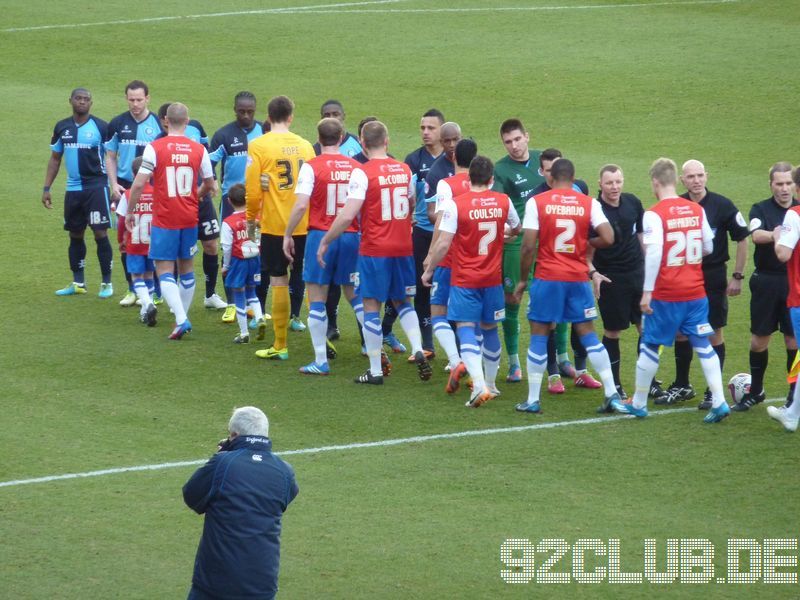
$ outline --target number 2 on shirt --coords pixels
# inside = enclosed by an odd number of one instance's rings
[[[575,253],[575,246],[574,239],[576,231],[576,224],[573,220],[567,219],[556,219],[555,224],[557,229],[562,230],[554,239],[554,251],[557,253]]]

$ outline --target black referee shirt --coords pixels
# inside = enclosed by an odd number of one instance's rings
[[[777,225],[781,225],[788,208],[783,208],[772,197],[753,205],[749,213],[750,225],[750,231],[763,230],[771,233]],[[786,264],[779,261],[774,251],[774,245],[770,244],[755,244],[754,259],[755,270],[762,273],[787,274]],[[797,200],[793,199],[790,207],[800,204]]]
[[[603,274],[614,273],[626,274],[641,273],[643,269],[643,255],[638,235],[643,232],[642,222],[644,210],[640,200],[635,195],[622,192],[618,206],[614,206],[603,200],[600,192],[597,197],[604,213],[614,231],[615,236],[613,245],[608,248],[594,250],[593,267]]]
[[[701,260],[704,268],[723,266],[729,259],[728,242],[727,235],[735,243],[747,238],[750,232],[743,217],[732,201],[726,197],[706,189],[706,194],[699,203],[705,212],[710,226],[714,235],[712,252]],[[691,199],[689,193],[681,194],[682,198]]]

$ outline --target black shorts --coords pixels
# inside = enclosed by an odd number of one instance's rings
[[[211,196],[206,196],[199,201],[198,214],[199,219],[198,226],[198,241],[204,241],[220,238],[220,224]]]
[[[641,321],[640,301],[642,296],[643,278],[643,273],[628,274],[614,273],[602,273],[613,281],[601,284],[600,295],[598,305],[604,328],[609,331],[619,331],[628,329],[631,324],[638,325]]]
[[[416,271],[417,287],[417,294],[423,287],[420,281],[421,276],[424,272],[423,263],[428,254],[433,236],[433,232],[415,226],[412,230],[412,235],[413,253]]]
[[[703,269],[706,293],[709,304],[709,323],[714,330],[727,326],[728,307],[727,284],[727,270],[725,264],[708,269]]]
[[[778,329],[785,335],[794,335],[788,308],[786,304],[788,293],[788,275],[782,274],[756,273],[751,276],[749,283],[751,294],[750,310],[751,324],[751,333],[758,336],[769,336]]]
[[[108,187],[99,187],[80,191],[66,191],[64,202],[64,230],[77,232],[84,231],[87,226],[94,230],[107,230],[111,225],[110,216],[111,214]]]
[[[261,234],[261,241],[260,251],[261,261],[261,269],[262,273],[272,277],[280,277],[288,275],[289,262],[283,251],[283,236],[265,234]],[[306,239],[306,235],[294,235],[293,238],[295,246],[295,260],[292,266],[292,270],[302,274]]]

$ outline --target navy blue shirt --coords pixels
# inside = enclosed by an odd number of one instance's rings
[[[410,167],[412,174],[416,176],[416,201],[414,218],[416,226],[429,231],[433,231],[433,224],[430,223],[427,213],[425,184],[426,178],[433,164],[438,158],[430,153],[424,145],[411,153],[407,155],[404,162]],[[434,187],[431,193],[435,194],[436,188]]]
[[[88,120],[81,125],[77,125],[72,117],[59,121],[55,126],[50,145],[52,151],[62,155],[65,163],[67,174],[66,191],[78,191],[100,187],[106,187],[108,183],[104,162],[105,150],[104,142],[107,138],[108,123],[89,114]]]
[[[157,115],[151,112],[141,121],[136,121],[130,112],[125,112],[111,120],[108,126],[108,135],[106,143],[106,151],[117,152],[117,177],[121,185],[129,187],[133,179],[132,163],[135,158],[142,155],[145,147],[163,132]]]
[[[428,218],[427,211],[427,202],[433,202],[436,198],[436,192],[439,181],[455,174],[455,164],[444,153],[437,157],[428,171],[424,181],[424,194],[425,202],[418,200],[416,214],[424,213],[424,221],[417,220],[416,226],[429,231],[433,231],[434,226]],[[418,210],[421,204],[422,210]]]
[[[225,451],[218,452],[206,464],[196,471],[183,487],[183,498],[188,507],[200,514],[205,514],[204,526],[196,557],[192,584],[203,592],[219,598],[271,598],[277,592],[280,548],[281,516],[299,492],[291,466],[272,453],[270,440],[263,436],[237,436]]]
[[[241,128],[236,121],[234,121],[217,130],[211,140],[209,155],[213,165],[221,164],[220,176],[222,180],[222,195],[226,196],[231,186],[245,183],[245,174],[247,162],[248,143],[264,134],[261,123],[255,122],[249,130]]]

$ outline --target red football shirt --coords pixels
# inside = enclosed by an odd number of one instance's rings
[[[658,273],[652,295],[652,299],[674,302],[697,300],[706,297],[702,264],[704,238],[707,243],[714,236],[705,219],[704,210],[699,204],[683,198],[663,199],[646,212],[643,218],[643,242],[646,246],[652,244],[661,245],[663,249]]]
[[[479,192],[471,191],[461,194],[455,198],[449,206],[445,206],[439,227],[441,231],[454,234],[452,253],[451,276],[451,285],[464,288],[482,288],[500,285],[502,281],[502,265],[504,226],[507,221],[512,228],[519,224],[519,218],[508,197],[504,194],[488,190]]]
[[[198,216],[197,180],[213,176],[210,161],[205,147],[183,136],[167,136],[153,141],[144,149],[141,171],[153,175],[153,225],[167,229],[180,229],[198,226]]]
[[[527,200],[522,229],[538,229],[538,250],[534,275],[538,279],[552,281],[579,282],[588,280],[588,266],[586,260],[586,253],[591,228],[608,222],[599,203],[594,199],[575,190],[553,189]]]
[[[148,254],[150,243],[150,234],[152,218],[153,192],[153,186],[148,182],[144,187],[137,203],[133,206],[127,206],[127,213],[133,215],[134,221],[133,232],[126,229],[124,234],[126,254],[145,256]]]
[[[353,169],[360,166],[358,162],[348,157],[337,155],[322,154],[303,164],[301,168],[295,193],[310,196],[308,229],[327,231],[346,202],[350,178]],[[350,232],[358,232],[358,223],[355,219],[345,231]]]
[[[441,180],[437,183],[435,212],[438,213],[456,197],[462,194],[470,191],[470,181],[468,172],[462,172]],[[446,255],[439,264],[440,267],[449,268],[452,266],[452,256],[454,252],[455,239]]]
[[[242,244],[249,239],[247,233],[247,224],[246,211],[242,210],[233,213],[224,220],[223,224],[230,228],[232,244],[231,245],[231,256],[241,259],[245,259],[242,249]]]
[[[360,216],[361,236],[359,254],[363,256],[382,257],[400,257],[413,255],[411,235],[411,213],[408,200],[413,194],[412,175],[408,166],[391,158],[373,159],[353,170],[348,191],[348,198],[363,200]]]

